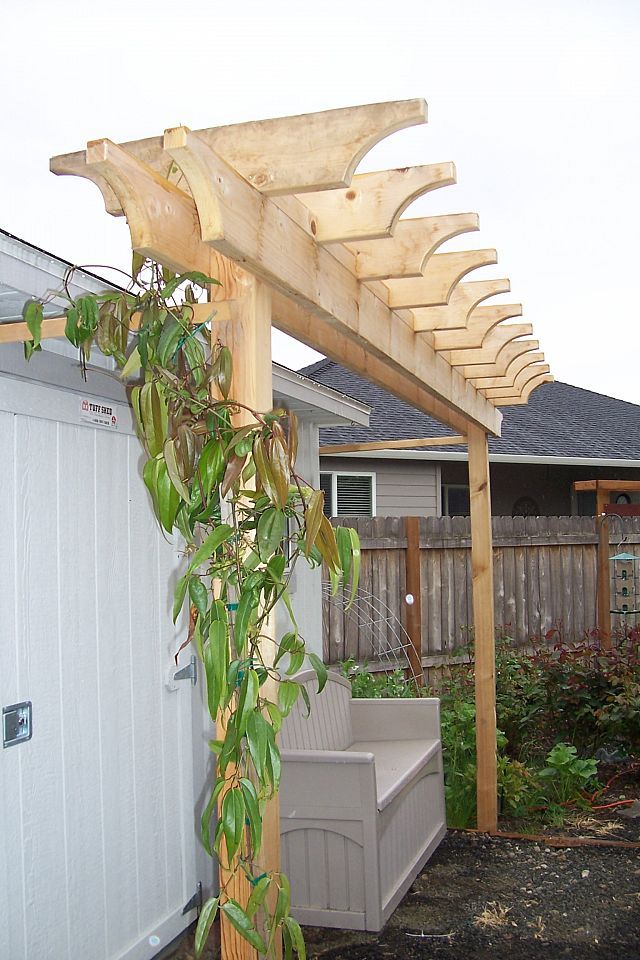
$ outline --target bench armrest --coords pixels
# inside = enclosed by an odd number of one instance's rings
[[[354,741],[410,740],[421,739],[439,740],[441,736],[440,727],[440,702],[438,698],[417,698],[413,699],[353,699],[350,704],[352,725]]]
[[[325,819],[362,820],[364,816],[372,816],[376,807],[376,781],[374,755],[368,752],[354,752],[306,750],[281,750],[282,774],[280,797],[280,816],[283,821],[289,818],[304,819]]]

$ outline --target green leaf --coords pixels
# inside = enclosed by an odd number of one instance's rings
[[[245,823],[245,806],[243,794],[241,788],[233,787],[225,793],[222,802],[221,817],[223,834],[225,839],[227,863],[231,863],[240,847]]]
[[[204,847],[210,856],[213,856],[213,852],[210,839],[210,821],[216,806],[217,801],[222,789],[226,782],[222,777],[216,781],[214,788],[204,809],[201,818],[201,835]]]
[[[288,715],[295,704],[298,698],[300,690],[300,684],[289,680],[281,680],[278,685],[278,705],[281,712],[284,717]]]
[[[244,736],[246,730],[249,717],[255,710],[257,702],[259,690],[259,682],[256,670],[250,669],[246,671],[242,681],[238,702],[236,728],[239,736]]]
[[[232,355],[228,347],[224,346],[220,349],[218,356],[218,362],[217,385],[224,399],[228,398],[231,386],[233,373]]]
[[[207,941],[211,927],[217,914],[219,905],[219,897],[209,898],[202,907],[198,920],[195,936],[195,945],[196,959],[201,956]]]
[[[132,376],[140,370],[142,362],[137,345],[131,352],[126,362],[121,371],[121,379],[126,379]]]
[[[324,500],[324,491],[317,490],[312,492],[306,509],[304,513],[305,525],[304,548],[305,556],[308,558],[317,538],[323,516]]]
[[[170,533],[172,531],[176,515],[181,502],[179,494],[171,482],[168,474],[166,462],[162,458],[158,458],[155,462],[157,463],[156,480],[159,519],[165,530]]]
[[[208,535],[193,556],[189,564],[188,573],[194,570],[207,560],[209,560],[215,551],[234,534],[234,529],[227,524],[220,524]]]
[[[361,552],[359,535],[355,529],[351,528],[344,528],[348,530],[351,543],[352,562],[351,569],[351,590],[350,597],[347,607],[348,610],[355,598],[358,588],[360,576],[361,564]]]
[[[24,343],[30,343],[29,357],[36,351],[40,349],[41,337],[41,330],[43,318],[43,304],[39,301],[29,301],[25,306],[23,312],[23,317],[27,327],[32,337],[32,342],[26,341]]]
[[[222,621],[216,620],[210,624],[208,640],[204,647],[204,665],[207,682],[207,704],[212,721],[215,722],[226,683],[228,660],[228,637],[226,624]]]
[[[286,528],[286,518],[283,512],[274,508],[268,508],[261,516],[258,522],[257,531],[257,547],[259,555],[262,561],[267,561],[278,548],[280,545],[284,536]]]
[[[266,767],[267,749],[267,730],[270,729],[266,720],[258,712],[254,712],[249,718],[247,725],[246,734],[248,748],[252,760],[259,780],[263,780]]]
[[[176,456],[176,441],[173,439],[169,439],[164,443],[163,452],[170,480],[180,497],[186,502],[190,502],[190,492],[184,480],[181,476]]]
[[[213,438],[206,443],[201,452],[198,465],[198,472],[204,491],[206,497],[209,497],[214,487],[221,479],[225,465],[221,442],[217,438]]]
[[[189,582],[189,575],[186,574],[178,580],[175,588],[173,610],[173,622],[176,622],[184,604],[185,599]]]
[[[319,693],[323,690],[328,678],[328,672],[326,666],[316,654],[310,652],[307,655],[311,665],[315,672],[318,682],[318,688],[317,693]]]
[[[306,960],[306,948],[302,931],[300,925],[295,918],[289,916],[284,919],[283,924],[292,937],[294,947],[298,954],[298,960]]]
[[[204,583],[198,577],[192,577],[189,581],[189,593],[192,603],[195,605],[202,617],[206,615],[209,597],[208,591]]]
[[[250,919],[240,905],[235,900],[230,899],[221,908],[227,918],[234,928],[261,954],[266,954],[267,950],[267,946],[263,939],[253,925]]]
[[[252,852],[254,858],[259,854],[262,842],[262,817],[260,811],[258,799],[254,784],[249,780],[245,778],[241,778],[239,782],[244,798],[247,817],[251,836]]]
[[[252,919],[265,900],[272,881],[269,876],[264,876],[255,882],[247,906],[247,915]]]
[[[253,591],[249,590],[241,594],[235,617],[233,635],[235,645],[238,655],[242,656],[244,651],[252,613],[257,605],[258,599],[256,595]]]

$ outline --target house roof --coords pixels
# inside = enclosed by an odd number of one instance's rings
[[[489,437],[490,459],[518,460],[550,462],[574,462],[631,464],[640,466],[640,406],[565,383],[553,382],[542,385],[533,392],[527,405],[502,408],[504,418],[501,438]],[[329,359],[324,359],[301,370],[302,374],[367,403],[372,409],[369,427],[344,427],[321,430],[321,444],[333,444],[443,436],[450,435],[452,430]],[[425,459],[466,459],[466,448],[453,445],[418,451],[385,451],[383,456],[408,456]]]

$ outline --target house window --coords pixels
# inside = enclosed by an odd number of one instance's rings
[[[443,516],[470,516],[470,494],[468,485],[464,485],[444,484],[442,488],[442,510]]]
[[[320,488],[325,492],[324,510],[326,515],[330,517],[375,517],[375,473],[347,473],[333,472],[320,474]]]

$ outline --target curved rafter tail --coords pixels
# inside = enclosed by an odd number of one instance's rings
[[[496,406],[501,406],[524,405],[528,403],[531,393],[538,387],[546,383],[554,382],[555,378],[549,374],[545,374],[537,377],[533,380],[529,382],[520,395],[507,398],[489,400]]]
[[[430,191],[455,184],[456,180],[455,165],[450,162],[445,162],[362,174],[354,176],[349,187],[344,189],[318,191],[298,195],[299,201],[310,210],[316,222],[314,234],[318,243],[327,244],[370,240],[391,237],[402,214],[413,201]]]
[[[399,220],[391,237],[347,243],[346,246],[355,254],[355,274],[363,281],[422,276],[429,258],[444,242],[462,234],[479,230],[479,216],[473,212],[448,215]]]

